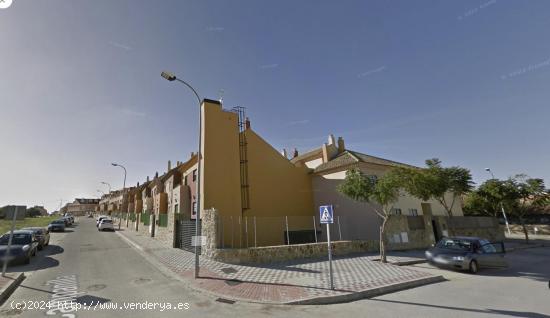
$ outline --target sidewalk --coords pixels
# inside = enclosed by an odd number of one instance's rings
[[[344,302],[423,285],[444,280],[443,277],[389,264],[383,264],[374,260],[374,255],[335,258],[333,262],[335,291],[329,288],[328,264],[327,260],[302,260],[291,262],[248,266],[227,264],[210,260],[204,257],[200,258],[200,278],[194,280],[194,254],[183,250],[167,247],[157,241],[127,229],[116,233],[135,247],[149,260],[163,265],[194,289],[207,292],[224,299],[277,304],[320,304]]]

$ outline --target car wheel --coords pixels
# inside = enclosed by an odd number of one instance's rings
[[[475,274],[477,273],[479,269],[478,267],[478,263],[474,260],[472,260],[469,265],[469,271],[471,274]]]

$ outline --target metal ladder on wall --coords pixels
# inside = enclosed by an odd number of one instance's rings
[[[244,132],[246,129],[246,121],[245,108],[238,106],[231,109],[238,115],[239,142],[240,173],[241,194],[241,198],[242,210],[246,210],[250,208],[249,195],[248,172],[247,145],[246,136]]]

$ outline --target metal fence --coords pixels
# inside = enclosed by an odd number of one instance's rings
[[[326,225],[320,224],[318,216],[293,216],[259,217],[224,216],[217,218],[218,225],[217,230],[217,234],[218,246],[222,248],[241,248],[311,243],[326,242]],[[355,227],[351,219],[335,216],[334,223],[330,225],[331,237],[333,241],[340,240],[363,239],[365,237],[360,237],[363,231]],[[379,232],[372,232],[372,237],[376,238]],[[377,229],[377,223],[373,227]]]

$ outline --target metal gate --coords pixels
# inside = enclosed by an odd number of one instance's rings
[[[192,237],[196,235],[196,222],[193,220],[176,220],[175,222],[176,226],[175,237],[176,238],[175,247],[189,251],[194,253],[194,246],[192,246]],[[201,250],[199,246],[199,255]]]

